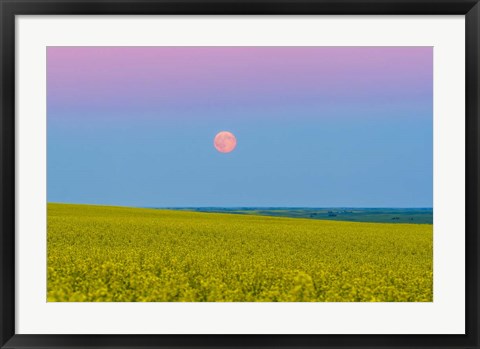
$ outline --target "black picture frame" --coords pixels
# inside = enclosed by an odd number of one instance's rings
[[[479,122],[480,81],[479,77],[480,19],[480,0],[251,0],[245,1],[223,0],[74,0],[0,0],[1,46],[0,59],[1,103],[0,190],[1,194],[0,209],[1,232],[0,239],[1,256],[0,263],[0,348],[110,348],[115,347],[130,348],[229,348],[305,348],[309,347],[338,348],[480,348],[479,333],[479,241],[478,237],[479,209]],[[126,335],[32,335],[15,333],[15,15],[121,15],[161,14],[218,15],[284,15],[323,14],[362,15],[409,15],[413,14],[432,15],[465,15],[466,19],[466,145],[466,335]]]

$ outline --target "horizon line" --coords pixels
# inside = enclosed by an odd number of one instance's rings
[[[360,209],[358,208],[367,209],[389,209],[387,208],[396,209],[433,209],[433,207],[415,206],[352,206],[145,206],[143,207],[154,208],[177,209],[202,208],[207,208],[211,209],[220,208],[227,209],[250,208],[272,208],[279,209],[283,208],[298,209]]]
[[[214,209],[232,209],[247,208],[280,209],[284,208],[295,209],[432,209],[433,211],[433,207],[425,206],[267,206],[242,205],[234,206],[150,206],[152,205],[146,206],[133,205],[113,204],[91,203],[60,202],[47,201],[47,203],[58,204],[90,205],[95,206],[129,207],[144,208],[167,209]]]

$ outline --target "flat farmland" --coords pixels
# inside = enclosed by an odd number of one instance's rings
[[[433,300],[433,226],[429,224],[366,223],[219,213],[49,203],[47,235],[48,242],[48,301],[55,302],[109,301],[118,302],[329,302],[429,302]]]

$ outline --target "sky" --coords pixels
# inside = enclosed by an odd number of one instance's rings
[[[47,47],[47,193],[49,202],[59,202],[150,207],[433,207],[433,48],[429,47]],[[237,147],[231,153],[219,153],[213,145],[214,136],[221,131],[230,131],[237,139]]]

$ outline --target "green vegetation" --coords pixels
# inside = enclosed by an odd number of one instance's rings
[[[363,223],[341,222],[308,219],[210,213],[82,205],[48,204],[48,301],[310,301],[432,301],[432,225]]]
[[[297,218],[304,218],[325,220],[385,223],[433,224],[433,210],[430,208],[270,208],[266,207],[260,208],[244,207],[234,208],[225,208],[205,207],[203,208],[174,208],[177,210],[182,210],[198,212],[230,213],[234,214],[257,215]]]

